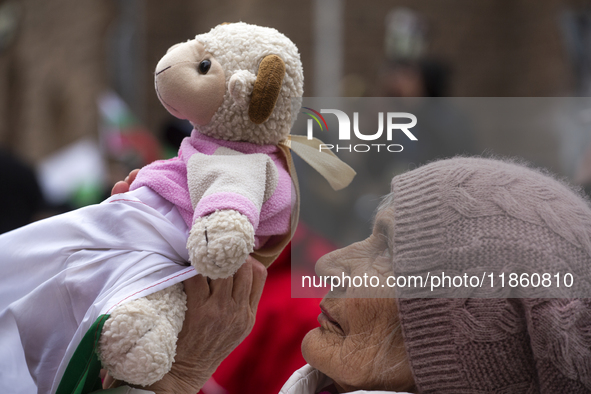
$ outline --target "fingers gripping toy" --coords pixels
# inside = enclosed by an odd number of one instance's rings
[[[220,25],[192,40],[171,47],[155,68],[155,87],[158,97],[166,109],[176,117],[189,120],[195,126],[192,135],[183,141],[177,158],[154,163],[141,170],[131,188],[148,187],[175,204],[190,230],[187,243],[190,262],[199,273],[214,279],[232,276],[251,253],[268,267],[288,242],[297,221],[297,198],[292,191],[292,171],[288,134],[298,112],[303,91],[303,73],[297,48],[291,41],[274,29],[239,23]],[[170,370],[175,354],[177,333],[181,330],[185,309],[185,296],[180,283],[152,295],[129,302],[114,310],[104,325],[100,340],[99,355],[103,365],[113,377],[134,384],[147,385],[159,380]],[[339,188],[349,183],[354,172],[331,155],[323,155],[340,165],[328,165]]]

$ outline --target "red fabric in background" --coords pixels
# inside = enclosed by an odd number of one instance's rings
[[[212,377],[220,387],[217,389],[210,384],[205,386],[201,393],[214,394],[225,392],[231,394],[277,394],[292,373],[304,365],[305,361],[301,354],[301,341],[310,330],[319,326],[317,318],[320,313],[319,304],[321,300],[316,298],[291,298],[291,243],[268,270],[268,276],[258,309],[256,323],[251,333],[222,363]],[[301,256],[314,265],[318,258],[334,249],[331,243],[312,233],[301,223],[292,242]]]

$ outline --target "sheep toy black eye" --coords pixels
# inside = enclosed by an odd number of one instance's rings
[[[198,67],[198,70],[200,74],[207,74],[211,66],[211,61],[206,59],[206,60],[201,61]]]

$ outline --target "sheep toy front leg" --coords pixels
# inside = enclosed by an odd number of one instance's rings
[[[189,158],[187,166],[187,178],[190,197],[194,212],[193,221],[187,243],[190,261],[199,273],[212,279],[225,278],[234,274],[254,249],[255,243],[255,233],[260,217],[261,207],[271,196],[277,185],[278,171],[273,161],[268,155],[259,153],[245,154],[223,147],[218,147],[212,156],[196,152]]]
[[[198,272],[212,279],[225,278],[234,274],[253,250],[254,244],[254,229],[247,217],[238,212],[231,210],[219,210],[208,216],[196,219],[189,236],[187,244],[191,262]]]
[[[148,296],[131,301],[116,308],[104,325],[99,344],[99,357],[103,366],[113,378],[133,384],[145,386],[160,380],[171,369],[176,351],[177,338],[183,324],[186,308],[186,296],[181,282]]]

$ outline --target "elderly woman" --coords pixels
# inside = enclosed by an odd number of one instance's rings
[[[351,392],[474,393],[591,393],[591,300],[581,298],[405,298],[402,292],[398,298],[356,298],[369,295],[352,286],[339,288],[320,304],[319,328],[312,330],[303,340],[302,351],[308,364],[291,377],[280,392],[293,394]],[[561,183],[537,171],[507,162],[474,158],[458,158],[435,162],[394,178],[391,191],[378,210],[372,235],[366,240],[328,254],[317,262],[317,271],[322,275],[376,275],[383,279],[389,275],[409,272],[410,267],[429,267],[432,271],[450,266],[459,273],[481,268],[491,272],[512,272],[527,267],[533,272],[571,272],[584,290],[588,290],[591,267],[591,210],[586,201]],[[177,378],[182,381],[205,371],[188,367]],[[203,342],[202,337],[183,343],[189,348]],[[379,288],[373,297],[389,296]],[[211,332],[209,340],[223,334]],[[166,392],[167,388],[160,386],[156,392]]]

